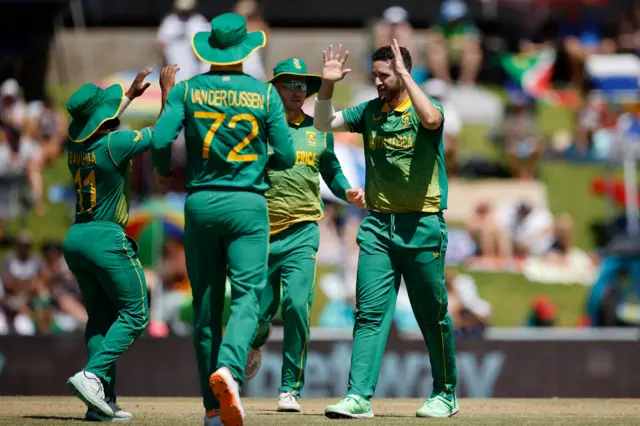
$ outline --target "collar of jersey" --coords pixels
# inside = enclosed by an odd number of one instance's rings
[[[292,125],[300,126],[304,121],[306,117],[305,113],[303,112],[301,112],[299,116],[289,122],[289,124],[294,124]]]
[[[404,112],[410,108],[413,105],[409,96],[407,96],[404,101],[395,108],[394,107],[394,111],[399,112]],[[390,108],[388,104],[386,103],[385,103],[382,108],[382,112],[385,113],[389,112]]]

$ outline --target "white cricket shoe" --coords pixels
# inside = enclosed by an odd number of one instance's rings
[[[112,409],[114,413],[113,417],[109,417],[105,416],[100,413],[90,409],[86,412],[85,416],[86,420],[100,422],[122,422],[129,421],[133,418],[132,414],[128,412],[123,410],[116,402],[113,398],[109,397],[104,399]]]
[[[67,380],[68,387],[71,392],[85,403],[89,410],[100,414],[106,417],[114,417],[114,413],[112,408],[105,400],[104,388],[101,380],[96,375],[82,370]]]
[[[288,392],[279,393],[279,397],[277,407],[277,412],[301,412],[301,406],[298,401],[296,397],[292,394]]]

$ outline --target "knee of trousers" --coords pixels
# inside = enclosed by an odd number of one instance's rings
[[[358,309],[356,312],[356,322],[362,327],[367,327],[376,328],[380,326],[386,313],[386,310],[366,310]]]
[[[308,312],[310,308],[310,305],[307,300],[294,301],[288,300],[284,300],[282,303],[282,307],[283,315],[288,316],[293,316],[302,319],[306,320],[308,316]]]
[[[130,318],[130,322],[132,326],[133,330],[136,334],[137,337],[144,332],[147,327],[149,323],[149,316],[148,312],[136,315],[132,315]]]

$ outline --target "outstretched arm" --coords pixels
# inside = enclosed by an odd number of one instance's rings
[[[361,208],[365,208],[365,196],[364,191],[360,188],[352,188],[346,177],[345,177],[338,159],[334,150],[334,138],[332,134],[326,134],[326,149],[320,159],[319,169],[323,179],[333,194],[340,199]]]
[[[153,132],[153,137],[151,145],[151,149],[153,161],[157,175],[163,178],[169,177],[171,169],[171,148],[181,129],[185,118],[185,112],[184,103],[187,93],[187,83],[184,81],[170,89],[166,98],[166,102],[164,110],[158,120]],[[166,83],[170,84],[172,82],[168,81]],[[175,76],[175,72],[173,72],[173,77]]]
[[[314,119],[314,125],[318,130],[326,132],[344,131],[348,131],[348,127],[343,117],[341,112],[335,112],[331,99],[333,95],[335,83],[343,79],[352,69],[344,68],[349,54],[347,50],[341,58],[342,49],[342,45],[339,45],[337,53],[334,54],[332,44],[329,48],[329,52],[323,51],[323,62],[322,83],[315,106]]]

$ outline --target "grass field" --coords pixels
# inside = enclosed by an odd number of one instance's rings
[[[640,405],[638,400],[541,399],[519,399],[461,400],[461,412],[453,418],[440,420],[415,418],[415,411],[421,404],[422,400],[396,399],[374,400],[373,407],[377,417],[372,420],[349,420],[347,424],[388,425],[446,424],[451,425],[519,425],[540,424],[585,425],[640,425]],[[21,397],[1,397],[0,402],[0,425],[20,426],[25,425],[81,424],[85,406],[73,398]],[[157,426],[201,425],[203,413],[199,400],[194,398],[122,398],[122,405],[134,414],[134,420],[125,424]],[[336,401],[324,399],[302,400],[304,412],[300,414],[280,414],[275,411],[275,400],[249,399],[243,402],[247,412],[246,425],[270,426],[334,424],[342,421],[326,419],[322,414],[325,406]]]

